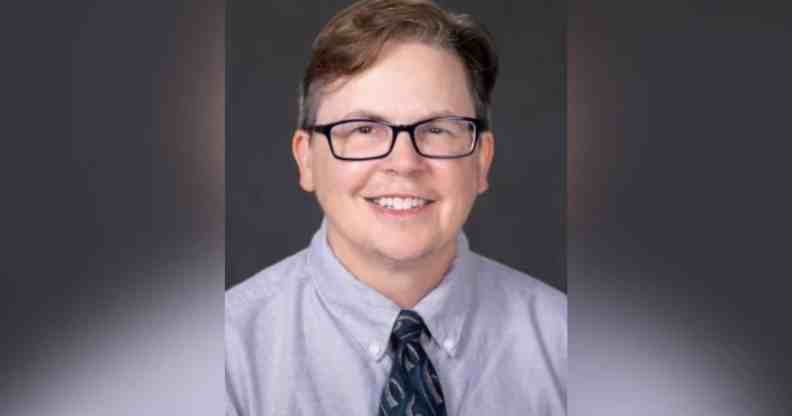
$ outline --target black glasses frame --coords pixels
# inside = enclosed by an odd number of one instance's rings
[[[310,126],[307,130],[323,134],[328,142],[332,155],[337,159],[345,161],[365,161],[385,158],[392,152],[400,132],[404,131],[408,133],[414,149],[420,156],[431,159],[456,159],[469,156],[474,153],[479,141],[480,133],[487,130],[487,123],[481,119],[468,117],[449,116],[445,117],[438,117],[422,120],[412,124],[404,125],[396,125],[381,121],[363,118],[355,119],[348,119],[326,124]],[[336,154],[331,137],[331,131],[334,126],[349,122],[373,122],[381,124],[390,128],[392,132],[391,144],[388,149],[384,154],[376,156],[361,158],[356,158],[342,157]],[[462,155],[446,156],[440,156],[428,155],[421,152],[416,142],[415,135],[415,131],[418,126],[430,122],[438,120],[448,120],[462,120],[472,122],[475,128],[475,132],[472,145],[470,151]]]

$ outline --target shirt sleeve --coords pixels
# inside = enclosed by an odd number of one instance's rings
[[[227,321],[225,327],[225,370],[226,392],[226,416],[250,416],[244,407],[245,400],[244,396],[245,388],[245,369],[243,357],[243,351],[241,341],[237,332]]]
[[[226,416],[243,416],[239,409],[239,402],[237,397],[231,384],[227,367],[226,370]]]
[[[554,371],[555,382],[563,403],[566,404],[567,398],[568,347],[567,324],[567,296],[554,290],[546,291],[546,292],[537,306],[537,319],[551,366]]]

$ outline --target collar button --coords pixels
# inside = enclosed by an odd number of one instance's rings
[[[444,340],[443,344],[444,348],[448,350],[452,350],[455,346],[456,345],[454,340],[450,338],[448,338]]]
[[[374,342],[373,341],[370,345],[369,343],[368,349],[369,353],[373,356],[377,356],[381,351],[381,347],[378,343]]]

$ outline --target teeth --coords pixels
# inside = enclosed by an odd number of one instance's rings
[[[420,198],[410,198],[388,197],[379,197],[381,198],[376,198],[372,201],[385,208],[397,210],[406,210],[411,209],[425,205],[428,201],[424,199]]]

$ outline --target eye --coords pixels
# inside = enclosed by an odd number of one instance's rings
[[[358,127],[354,130],[358,133],[365,134],[369,134],[373,132],[373,130],[372,126],[368,125],[363,125]]]
[[[436,135],[448,133],[448,131],[439,127],[433,126],[428,129],[428,132]]]

